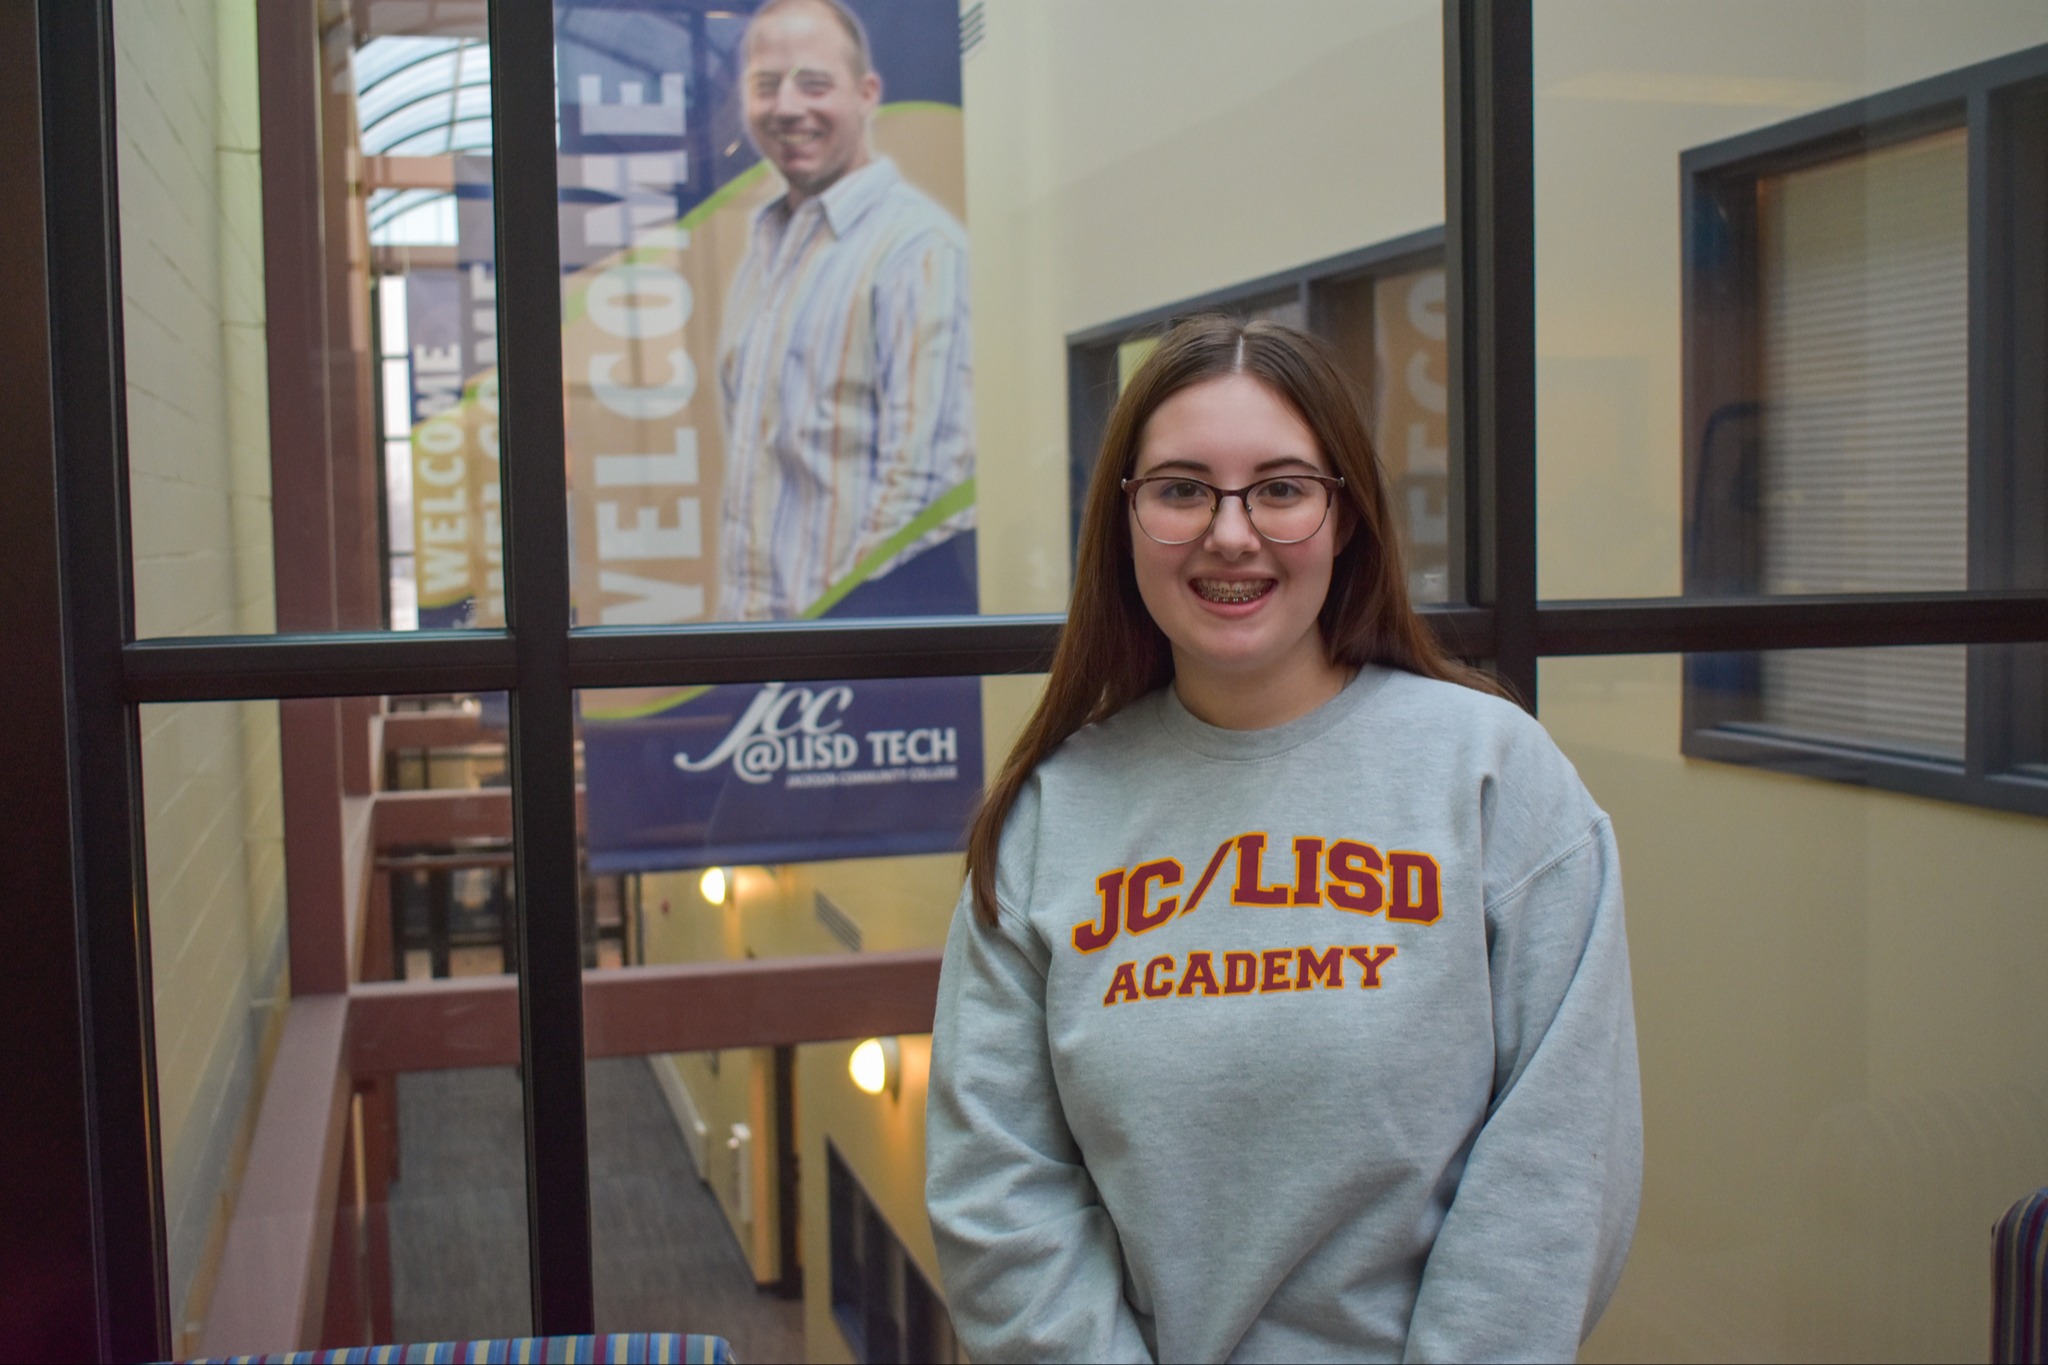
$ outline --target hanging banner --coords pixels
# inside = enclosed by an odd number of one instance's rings
[[[586,626],[977,612],[957,0],[861,0],[846,6],[718,0],[560,0],[556,7],[564,312],[575,613]],[[589,865],[600,872],[957,850],[982,780],[978,679],[918,679],[607,692],[583,697]]]
[[[454,157],[458,241],[456,269],[415,268],[408,272],[407,315],[411,351],[413,508],[421,628],[501,627],[504,622],[495,322],[494,248],[489,157]]]

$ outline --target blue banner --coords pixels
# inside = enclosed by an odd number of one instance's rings
[[[594,873],[941,852],[958,850],[982,768],[979,686],[975,679],[887,680],[713,688],[706,695],[645,721],[585,722],[589,864]]]
[[[453,158],[457,236],[456,268],[414,267],[408,271],[407,300],[412,389],[412,449],[416,559],[420,627],[430,629],[504,625],[499,450],[495,418],[496,324],[490,157],[460,154]]]
[[[848,7],[864,29],[875,83],[859,67],[853,36],[823,6],[786,6],[761,19],[761,32],[804,53],[794,71],[748,66],[754,0],[558,0],[556,15],[565,340],[578,621],[591,624],[684,623],[722,611],[756,619],[973,614],[978,608],[963,287],[910,327],[871,315],[883,285],[834,301],[819,335],[858,337],[870,349],[837,370],[874,374],[876,389],[810,389],[792,329],[788,363],[734,346],[732,335],[766,315],[810,321],[827,305],[760,269],[760,221],[797,223],[787,187],[816,198],[873,163],[864,159],[816,173],[810,155],[846,151],[847,93],[871,92],[856,129],[878,166],[872,185],[903,181],[882,211],[920,218],[948,243],[964,241],[957,0],[857,0]],[[582,700],[589,865],[598,873],[956,851],[983,782],[978,678],[760,684],[586,695]],[[763,506],[810,452],[874,468],[873,483],[930,490],[875,513],[835,487],[800,491],[851,547],[821,557],[813,531],[754,541],[756,570],[804,586],[763,606],[721,604],[722,538],[768,522],[745,515],[737,488]],[[956,336],[960,379],[914,395],[945,415],[927,447],[883,446],[881,413],[903,400],[879,389],[897,373],[929,374],[930,336]],[[732,429],[732,394],[767,390],[761,411],[841,413],[797,442],[780,428]],[[803,72],[822,66],[838,84],[823,97]],[[834,262],[822,253],[802,280],[830,277]],[[766,108],[779,80],[782,105]]]
[[[458,406],[471,367],[462,347],[459,276],[454,270],[416,267],[407,272],[405,290],[411,425],[417,426]]]

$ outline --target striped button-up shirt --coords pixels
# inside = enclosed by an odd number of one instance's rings
[[[719,369],[727,435],[720,554],[722,619],[791,618],[815,610],[828,593],[880,576],[908,556],[972,525],[973,505],[958,491],[974,474],[965,231],[943,208],[905,181],[892,162],[879,158],[793,209],[780,198],[760,210],[726,305]],[[967,503],[932,525],[934,505],[953,492],[948,504]]]

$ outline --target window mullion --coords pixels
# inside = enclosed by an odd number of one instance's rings
[[[2022,381],[2048,361],[2048,336],[2040,313],[2048,303],[2048,266],[2038,245],[2038,226],[2048,214],[2048,173],[2039,162],[2048,147],[2048,98],[2033,90],[2002,91],[1986,84],[1970,91],[1965,102],[1968,133],[1969,384],[1968,393],[1968,580],[1973,589],[2039,588],[2048,584],[2039,529],[2048,504],[2048,462],[2040,455],[2048,432],[2041,385]],[[2007,647],[1970,650],[1967,682],[1966,769],[1972,781],[2040,757],[2039,677],[2044,651]]]
[[[2001,363],[2001,343],[2007,339],[2007,301],[1993,291],[2010,288],[2011,251],[2004,237],[2010,225],[1996,171],[2000,139],[1991,92],[1977,88],[1966,97],[1967,157],[1968,360],[1967,529],[1967,581],[1972,588],[2003,586],[2001,564],[2011,561],[1997,493],[2009,480],[2011,455],[2009,433],[2004,429],[2011,412],[2010,380]],[[1999,670],[2010,651],[1976,646],[1966,653],[1964,767],[1967,781],[1975,782],[2010,762],[2003,741],[2007,717]]]
[[[1537,670],[1532,14],[1529,0],[1445,0],[1446,100],[1446,267],[1451,447],[1461,453],[1464,473],[1451,512],[1465,528],[1465,582],[1452,587],[1466,602],[1494,607],[1495,669],[1527,706],[1535,707]]]
[[[125,372],[122,340],[111,0],[38,5],[51,337],[51,377],[64,581],[72,883],[82,957],[82,1009],[98,1303],[98,1353],[106,1359],[156,1359],[171,1352],[160,1171],[148,933],[142,858],[141,774],[137,714],[124,697],[122,648],[133,632],[127,505]]]
[[[556,160],[553,8],[549,0],[495,0],[490,9],[501,432],[505,489],[503,540],[507,613],[512,625],[516,678],[512,692],[510,744],[525,1117],[533,1329],[540,1335],[581,1335],[595,1330],[584,1061],[573,703],[569,672],[570,593]]]

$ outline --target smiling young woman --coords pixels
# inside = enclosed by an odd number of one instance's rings
[[[940,986],[928,1104],[927,1201],[954,1324],[973,1360],[1570,1359],[1614,1288],[1633,1227],[1640,1185],[1640,1103],[1618,864],[1609,823],[1545,733],[1483,675],[1447,659],[1410,605],[1362,401],[1318,341],[1280,326],[1204,316],[1169,332],[1118,401],[1088,496],[1069,620],[1042,701],[977,814]]]

